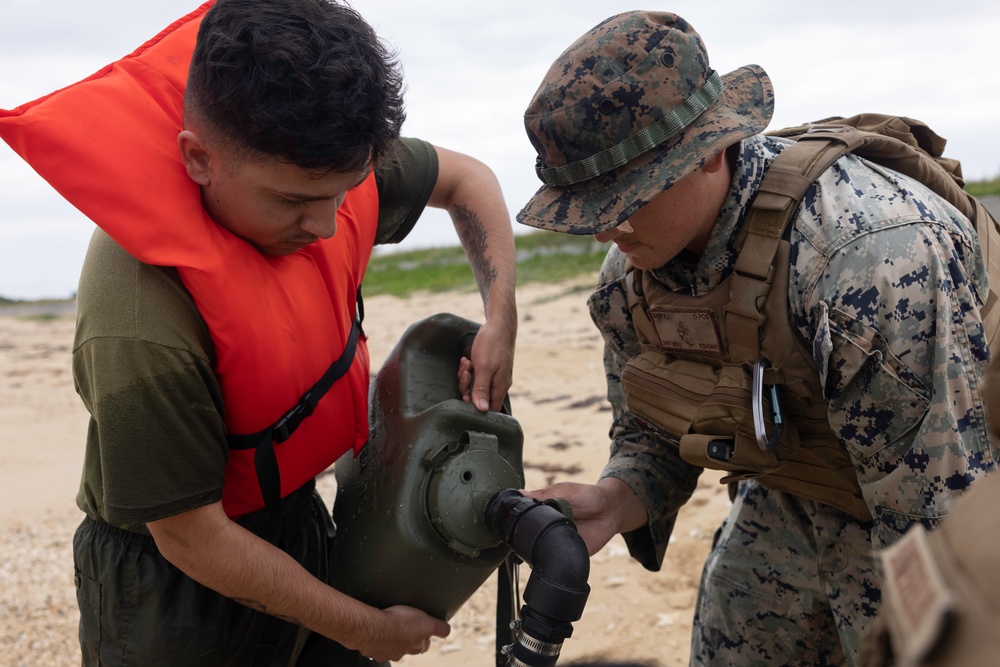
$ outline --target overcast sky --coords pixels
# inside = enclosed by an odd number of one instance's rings
[[[538,186],[533,170],[534,154],[523,131],[522,113],[550,63],[578,36],[608,16],[626,10],[654,8],[677,12],[695,26],[707,44],[712,66],[722,73],[753,62],[769,72],[777,93],[772,129],[830,116],[868,111],[912,116],[927,123],[948,141],[946,155],[961,159],[968,180],[991,178],[1000,174],[1000,54],[995,46],[1000,35],[1000,1],[956,0],[946,3],[923,0],[847,0],[832,5],[788,0],[681,0],[658,7],[614,0],[513,0],[486,4],[472,0],[357,0],[353,4],[400,55],[407,84],[408,119],[403,133],[479,157],[498,173],[512,217]],[[84,77],[125,54],[201,3],[193,0],[0,0],[0,108],[12,108]],[[64,201],[0,141],[0,296],[26,299],[69,296],[74,290],[93,225]],[[446,215],[427,214],[402,248],[458,243]]]

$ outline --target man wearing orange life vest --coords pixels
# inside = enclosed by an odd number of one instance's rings
[[[81,276],[73,374],[92,417],[78,503],[87,515],[73,540],[84,665],[361,665],[425,651],[432,637],[448,635],[448,624],[409,607],[374,609],[327,586],[327,548],[333,525],[312,479],[345,451],[362,447],[367,436],[368,357],[360,321],[359,289],[373,244],[400,241],[428,204],[450,210],[485,302],[485,322],[459,372],[460,391],[481,410],[498,409],[511,383],[515,324],[513,235],[499,186],[490,169],[473,158],[398,135],[404,118],[398,64],[355,11],[325,0],[217,0],[181,19],[129,56],[76,85],[0,115],[0,135],[98,226]]]

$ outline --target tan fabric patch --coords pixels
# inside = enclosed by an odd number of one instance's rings
[[[666,349],[690,351],[706,354],[721,354],[722,347],[714,312],[710,309],[684,308],[665,309],[652,307],[649,314],[660,340],[661,346]]]
[[[884,587],[893,610],[891,624],[898,627],[893,628],[893,643],[898,653],[912,659],[918,659],[928,653],[938,642],[949,612],[955,606],[952,596],[934,559],[928,540],[928,533],[920,526],[915,526],[881,555],[886,576]]]

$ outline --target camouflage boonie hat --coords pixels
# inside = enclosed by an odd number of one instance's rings
[[[629,12],[610,17],[577,40],[554,62],[525,112],[525,129],[538,154],[535,171],[544,184],[517,215],[518,222],[538,228],[575,234],[592,234],[613,229],[655,197],[729,145],[765,129],[773,113],[773,88],[764,70],[752,64],[720,77],[709,65],[708,56],[700,36],[683,18],[665,12]]]

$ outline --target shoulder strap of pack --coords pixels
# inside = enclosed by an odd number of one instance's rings
[[[736,359],[753,361],[760,357],[759,330],[763,325],[763,308],[771,286],[772,266],[779,242],[805,193],[816,179],[839,158],[850,152],[914,178],[951,203],[971,221],[979,237],[988,273],[993,283],[1000,283],[1000,227],[981,202],[964,191],[960,163],[941,156],[946,141],[921,122],[908,118],[875,114],[862,114],[848,118],[834,118],[768,133],[797,140],[777,156],[764,176],[749,214],[746,238],[735,266],[731,303],[727,306],[727,323],[731,351]],[[981,313],[988,341],[992,342],[1000,327],[1000,308],[995,307],[1000,298],[995,287],[991,285]]]
[[[626,259],[625,266],[625,281],[627,305],[640,344],[644,350],[659,340],[659,335],[648,314],[648,301],[644,293],[642,271],[636,269],[630,260]]]
[[[964,190],[964,179],[959,161],[943,157],[946,141],[923,122],[911,118],[879,114],[867,113],[844,118],[836,117],[802,126],[787,128],[770,134],[800,139],[806,136],[845,132],[861,134],[865,139],[850,151],[855,154],[918,180],[958,209],[972,224],[978,236],[990,283],[981,313],[987,340],[992,343],[1000,330],[1000,308],[996,307],[1000,297],[1000,226],[981,201]]]
[[[987,341],[992,347],[1000,332],[1000,307],[996,307],[1000,299],[1000,244],[1000,226],[979,199],[973,199],[977,213],[974,221],[979,238],[985,265],[988,271],[989,287],[985,304],[981,311],[981,316]]]
[[[829,134],[805,134],[778,155],[764,175],[748,215],[747,232],[731,278],[731,297],[726,309],[726,324],[730,353],[734,360],[753,362],[760,358],[760,331],[764,323],[764,308],[773,280],[775,255],[786,228],[809,187],[829,166],[864,140],[856,132],[837,132]]]

